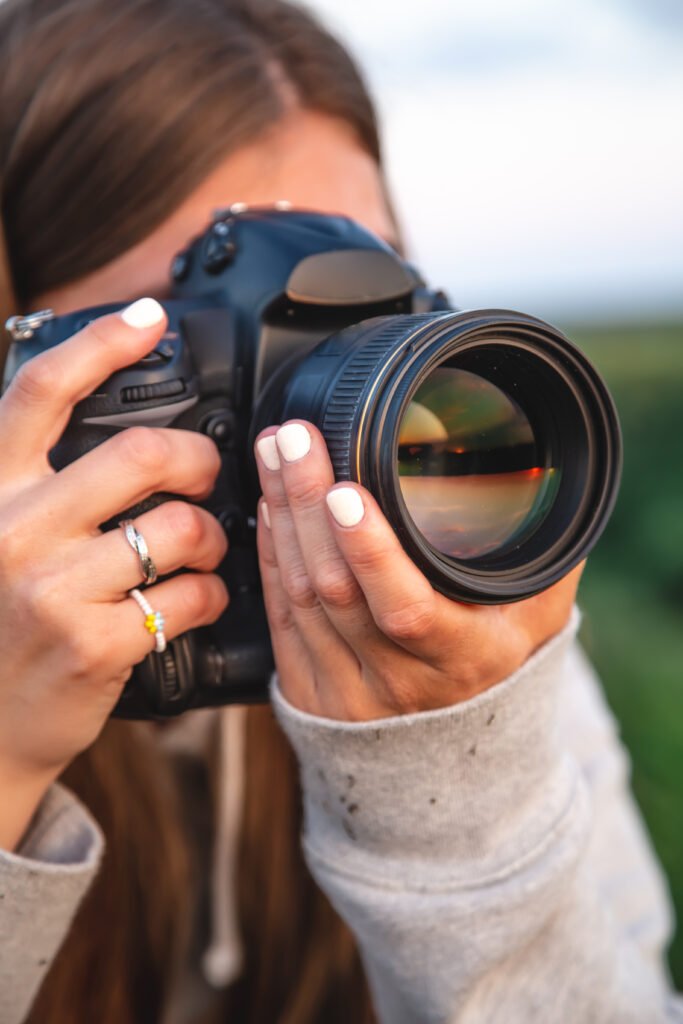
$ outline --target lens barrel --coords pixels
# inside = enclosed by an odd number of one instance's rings
[[[551,325],[524,314],[501,309],[378,317],[342,331],[321,343],[294,368],[283,390],[279,422],[298,417],[316,423],[327,441],[337,480],[355,480],[373,493],[408,554],[439,591],[454,599],[483,604],[517,601],[546,589],[584,559],[601,534],[616,499],[621,467],[621,438],[616,410],[604,382],[585,356]]]

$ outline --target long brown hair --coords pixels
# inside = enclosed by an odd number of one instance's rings
[[[27,309],[35,296],[95,271],[147,236],[199,184],[220,160],[278,120],[290,102],[345,119],[379,164],[380,150],[374,111],[362,79],[345,50],[306,11],[281,0],[4,0],[0,8],[0,316]],[[30,1015],[33,1024],[152,1024],[161,1020],[174,974],[183,955],[187,916],[196,881],[172,764],[155,741],[150,725],[111,721],[93,747],[72,763],[63,780],[93,812],[108,838],[104,867],[81,909]],[[299,842],[301,810],[294,758],[267,708],[249,710],[247,733],[247,794],[241,841],[239,903],[246,953],[244,976],[228,991],[218,1020],[251,1024],[371,1021],[372,1013],[359,958],[351,935],[313,883],[302,859]]]

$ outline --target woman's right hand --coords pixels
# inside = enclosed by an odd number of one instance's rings
[[[166,491],[201,500],[211,492],[221,463],[214,442],[196,432],[138,427],[123,431],[58,472],[51,469],[47,455],[64,431],[74,406],[116,370],[137,362],[157,344],[167,325],[162,307],[148,298],[121,312],[94,321],[76,336],[22,365],[0,403],[0,847],[15,848],[43,795],[66,765],[95,740],[135,666],[154,648],[154,637],[145,629],[142,611],[126,592],[142,583],[139,560],[121,530],[100,532],[99,525],[156,492]],[[228,602],[224,582],[212,572],[225,555],[227,543],[223,529],[211,514],[194,504],[170,500],[135,520],[161,575],[183,567],[193,570],[147,588],[145,593],[153,609],[163,611],[167,638],[216,620]]]

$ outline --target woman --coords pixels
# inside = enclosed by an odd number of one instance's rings
[[[272,426],[256,442],[262,492],[258,531],[262,576],[278,672],[273,701],[302,765],[308,865],[359,943],[364,971],[351,934],[309,877],[298,850],[300,815],[295,761],[266,708],[192,715],[176,729],[106,721],[132,668],[154,645],[128,592],[140,583],[139,568],[120,530],[102,536],[96,525],[159,489],[197,500],[210,491],[219,461],[208,439],[178,431],[127,431],[54,475],[46,460],[77,399],[154,347],[163,331],[169,259],[206,224],[211,210],[237,200],[260,205],[286,196],[294,205],[349,215],[391,241],[397,233],[385,189],[373,108],[351,59],[308,15],[280,0],[6,0],[0,7],[3,259],[1,298],[4,314],[49,306],[59,313],[115,299],[132,303],[25,367],[0,402],[0,586],[2,590],[0,721],[0,1017],[3,1022],[318,1021],[475,1021],[658,1020],[666,1010],[660,957],[668,928],[666,899],[623,780],[622,758],[589,672],[576,649],[564,656],[577,627],[572,608],[579,572],[530,601],[502,608],[464,607],[437,595],[406,557],[370,496],[359,487],[335,486],[322,437],[304,422]],[[210,514],[180,499],[136,520],[163,574],[184,566],[189,573],[147,588],[148,601],[165,614],[168,637],[216,619],[228,599],[215,569],[225,553],[225,535]],[[206,954],[211,911],[215,942]]]

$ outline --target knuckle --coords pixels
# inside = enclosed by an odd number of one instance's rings
[[[15,394],[23,401],[28,404],[36,404],[51,400],[61,391],[60,376],[52,353],[46,353],[30,360],[22,365],[13,379],[12,386]]]
[[[290,505],[295,508],[302,509],[307,509],[315,507],[323,502],[325,497],[326,489],[318,479],[303,478],[290,483],[287,488],[287,497]]]
[[[322,567],[317,573],[314,579],[315,590],[323,603],[340,610],[347,609],[357,602],[359,595],[359,586],[344,566]]]
[[[197,547],[204,538],[205,530],[205,521],[201,510],[196,506],[183,502],[170,502],[165,509],[168,530],[172,537],[185,548],[193,549]]]
[[[212,608],[211,594],[205,579],[199,575],[186,576],[183,596],[186,612],[192,619],[202,621],[210,615]]]
[[[274,548],[271,544],[259,543],[259,558],[262,568],[273,571],[278,569],[279,565]]]
[[[172,432],[172,443],[178,454],[188,466],[192,466],[194,488],[193,492],[200,496],[204,496],[212,491],[221,468],[221,457],[215,443],[209,438],[194,431],[175,429]]]
[[[167,440],[161,431],[148,427],[137,426],[127,429],[118,436],[118,441],[123,459],[141,471],[159,474],[163,470],[167,462],[169,454],[169,446]]]
[[[224,528],[215,519],[210,530],[211,538],[209,550],[214,567],[218,566],[226,556],[230,546],[228,537]]]
[[[121,694],[123,689],[133,676],[133,667],[118,671],[112,673],[111,667],[109,665],[106,672],[102,673],[102,677],[96,680],[98,687],[98,694],[111,701],[116,701]]]
[[[203,471],[217,472],[221,464],[221,458],[219,450],[215,442],[209,437],[195,430],[176,428],[173,431],[174,440],[186,449],[188,456],[197,460]]]
[[[11,585],[11,581],[23,571],[23,567],[26,560],[26,540],[19,525],[13,517],[7,516],[0,519],[0,536],[2,540],[0,547],[0,578],[7,584]]]
[[[278,603],[269,608],[268,615],[269,623],[272,630],[278,633],[283,634],[290,633],[296,629],[295,623],[290,609],[285,603]]]
[[[369,577],[386,575],[387,569],[392,563],[392,553],[378,544],[366,544],[353,551],[352,563],[354,568],[362,572],[364,576]]]
[[[48,646],[59,651],[70,676],[76,679],[87,679],[98,675],[106,664],[107,654],[110,650],[109,635],[97,636],[96,632],[83,628],[82,620],[64,603],[65,581],[60,575],[43,572],[39,575],[27,571],[22,574],[13,590],[14,617],[27,624],[26,628],[43,647]]]
[[[101,648],[97,648],[87,634],[78,633],[69,635],[65,642],[67,660],[72,678],[87,679],[98,675],[103,660]]]
[[[227,586],[219,576],[214,575],[210,578],[215,582],[214,595],[214,608],[216,617],[226,609],[229,603],[229,594]]]
[[[204,453],[206,461],[208,462],[208,470],[212,476],[217,475],[221,467],[222,461],[220,452],[216,444],[211,438],[207,437],[200,433],[192,432],[190,436],[194,439],[194,443],[199,444]]]
[[[318,603],[318,598],[308,575],[305,571],[298,569],[284,573],[282,579],[283,587],[292,605],[297,608],[304,610],[315,607]]]
[[[61,650],[70,675],[74,678],[85,679],[97,674],[109,645],[96,641],[92,632],[82,628],[82,623],[70,618],[64,604],[64,582],[55,576],[43,575],[26,579],[21,600],[25,615],[44,641],[49,641]]]
[[[378,625],[381,631],[391,639],[400,642],[420,641],[428,638],[433,630],[435,622],[435,615],[433,607],[429,603],[421,602],[400,608],[384,611],[378,618]]]
[[[284,491],[277,490],[267,495],[270,515],[272,520],[274,516],[288,514],[290,510],[289,502],[287,494]]]
[[[59,624],[61,617],[58,613],[63,609],[64,605],[63,589],[50,575],[44,574],[33,576],[27,574],[23,579],[22,594],[22,603],[28,616],[33,624],[51,632]]]
[[[185,579],[184,596],[183,594],[185,608],[189,617],[194,621],[205,623],[213,621],[217,617],[227,604],[227,592],[221,581],[216,577],[208,575],[188,575]]]

